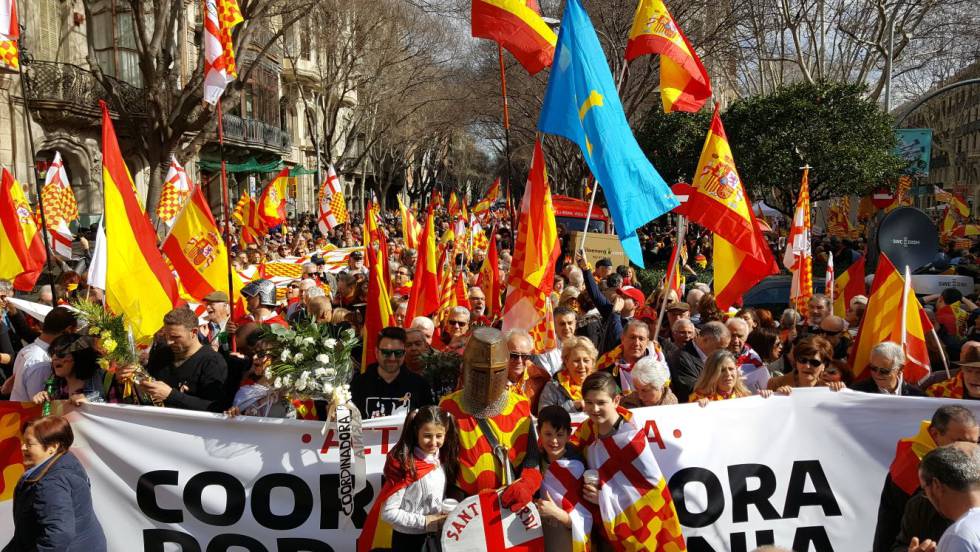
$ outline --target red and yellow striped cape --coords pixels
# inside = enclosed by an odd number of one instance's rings
[[[952,398],[961,399],[965,398],[965,388],[963,380],[962,372],[958,372],[954,377],[934,384],[926,389],[926,395],[932,397]]]
[[[478,426],[476,418],[466,413],[461,404],[463,391],[459,390],[445,397],[439,406],[456,417],[460,435],[459,468],[457,484],[466,495],[474,495],[484,489],[497,489],[503,485],[502,470],[492,452],[492,447]],[[519,466],[523,461],[529,446],[538,446],[528,440],[532,424],[530,403],[526,398],[507,390],[507,403],[500,414],[486,420],[500,445],[507,447],[509,458],[512,466]]]

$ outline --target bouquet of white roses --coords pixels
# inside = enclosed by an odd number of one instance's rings
[[[353,329],[339,330],[332,326],[313,323],[302,323],[293,328],[274,326],[266,330],[264,337],[274,339],[273,355],[269,371],[273,386],[278,391],[293,398],[324,400],[331,404],[346,404],[350,399],[349,383],[354,369],[351,352],[358,342]]]

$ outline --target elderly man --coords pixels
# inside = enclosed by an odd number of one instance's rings
[[[535,363],[543,368],[552,376],[562,369],[563,365],[561,348],[563,343],[574,337],[577,327],[577,316],[574,310],[569,307],[560,305],[554,309],[553,315],[557,339],[557,346],[553,349],[535,357]]]
[[[848,324],[848,331],[851,337],[855,337],[862,321],[868,304],[868,298],[863,295],[857,295],[852,298],[847,308],[845,319]]]
[[[926,396],[947,398],[980,400],[980,361],[960,362],[960,370],[951,378],[931,385],[925,390]]]
[[[406,331],[398,327],[386,327],[379,333],[376,348],[377,362],[368,366],[364,372],[355,375],[350,384],[351,399],[360,411],[363,419],[401,414],[406,414],[413,409],[434,404],[431,387],[426,380],[417,374],[403,368],[406,355]]]
[[[820,323],[824,317],[832,314],[832,306],[828,297],[822,294],[813,294],[810,299],[807,306],[808,306],[806,322],[806,328],[811,333],[816,333],[820,327]]]
[[[424,368],[422,361],[423,356],[432,352],[432,348],[424,332],[420,329],[413,328],[406,331],[406,347],[405,366],[410,371],[417,374],[421,374]]]
[[[435,330],[435,324],[430,318],[422,316],[416,316],[411,322],[410,328],[420,330],[425,337],[426,343],[431,346],[433,337]]]
[[[347,274],[354,275],[358,273],[368,275],[368,270],[364,265],[364,254],[360,250],[351,252],[348,258],[348,265],[341,270],[341,274]]]
[[[199,336],[203,343],[207,344],[216,351],[227,352],[229,345],[226,327],[230,319],[231,311],[228,295],[225,291],[213,291],[203,298],[206,308],[206,323],[199,327]]]
[[[728,320],[726,326],[731,335],[731,341],[728,348],[735,356],[737,365],[747,386],[752,391],[767,389],[770,374],[759,354],[746,343],[747,338],[751,330],[748,322],[742,318],[735,317]]]
[[[642,320],[633,320],[628,323],[622,334],[620,342],[617,347],[602,355],[596,360],[596,371],[606,371],[615,376],[624,394],[633,390],[632,371],[635,364],[642,358],[649,356],[663,362],[665,358],[659,346],[652,342],[648,325]]]
[[[931,420],[921,422],[919,432],[916,436],[899,441],[881,493],[872,552],[891,552],[902,521],[902,517],[907,505],[919,487],[918,469],[921,457],[930,450],[957,442],[968,442],[975,443],[980,437],[980,429],[972,412],[966,408],[958,405],[945,405],[936,410]]]
[[[937,448],[925,455],[919,467],[919,479],[924,494],[939,513],[947,519],[953,520],[953,524],[942,535],[937,546],[930,539],[921,543],[914,537],[907,550],[914,552],[970,552],[980,549],[980,447],[975,443],[957,443],[952,445]]]
[[[694,287],[688,290],[685,301],[690,307],[689,316],[697,326],[700,322],[700,315],[697,311],[701,300],[706,293],[698,287]]]
[[[846,320],[840,317],[832,315],[827,315],[820,322],[819,329],[814,332],[825,337],[832,345],[834,359],[840,360],[848,358],[848,350],[851,342]]]
[[[474,325],[483,326],[487,326],[491,325],[491,321],[486,315],[486,298],[485,294],[481,288],[477,286],[473,286],[469,288],[468,299],[470,306],[471,318]]]
[[[668,360],[672,375],[671,388],[681,402],[686,402],[704,366],[705,359],[716,350],[728,348],[731,340],[731,334],[723,323],[715,321],[703,324],[697,337],[688,343]]]
[[[867,393],[906,396],[926,396],[920,389],[904,381],[902,372],[906,358],[901,346],[891,342],[882,342],[875,346],[870,353],[868,369],[872,377],[856,383],[851,386],[853,390]]]
[[[529,333],[523,330],[515,329],[507,333],[506,340],[509,357],[508,368],[508,380],[511,391],[528,399],[533,413],[537,411],[539,396],[542,388],[552,379],[550,374],[545,370],[532,362],[534,345],[533,340]]]
[[[671,343],[675,350],[682,349],[697,336],[697,330],[693,322],[688,318],[681,318],[674,322],[671,327]]]
[[[452,351],[462,351],[469,331],[471,318],[470,311],[466,308],[458,305],[451,310],[443,326],[441,337],[443,346],[443,350]]]

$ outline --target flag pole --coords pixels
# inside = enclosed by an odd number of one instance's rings
[[[229,198],[227,180],[226,162],[224,148],[222,103],[220,97],[216,103],[217,126],[219,149],[219,154],[221,166],[220,173],[220,178],[222,197],[222,202],[225,230],[225,237],[227,269],[229,312],[230,318],[234,313],[235,300],[234,295],[231,242],[231,229],[229,209]],[[234,336],[228,336],[228,341],[232,352],[237,351],[237,345]]]
[[[498,60],[500,75],[503,116],[503,123],[505,139],[506,171],[506,184],[508,193],[510,196],[512,187],[511,176],[512,171],[511,156],[511,151],[509,131],[510,126],[509,121],[509,111],[504,58],[502,45],[498,41]],[[508,204],[508,214],[510,219],[511,233],[510,248],[512,255],[514,251],[514,237],[517,233],[515,213],[512,204]]]
[[[37,168],[36,154],[33,133],[31,125],[31,118],[29,101],[25,83],[26,79],[23,68],[23,59],[18,60],[18,72],[24,103],[24,110],[25,126],[27,131],[30,162],[34,176],[34,181],[42,227],[40,231],[46,252],[48,268],[53,278],[54,275],[54,252],[50,246],[45,211],[42,196],[42,189],[40,181],[40,175]],[[52,294],[52,304],[58,306],[58,297],[57,288],[52,280],[51,286]],[[22,53],[22,45],[18,44],[19,50],[18,54]],[[24,57],[19,54],[19,58]]]
[[[652,339],[653,342],[656,342],[660,332],[667,305],[667,291],[675,275],[680,268],[680,248],[685,238],[685,219],[682,215],[678,215],[677,225],[678,227],[675,248],[677,251],[676,259],[672,259],[665,278],[663,288],[664,292],[661,298],[657,322]]]
[[[584,251],[585,247],[586,238],[588,234],[589,225],[591,220],[592,210],[593,210],[598,188],[598,181],[594,182],[594,183],[585,221],[582,237],[579,248]]]
[[[946,377],[948,379],[952,377],[950,373],[948,359],[944,350],[943,344],[938,335],[934,326],[931,330],[931,333],[936,342],[938,346],[937,348],[943,363]]]

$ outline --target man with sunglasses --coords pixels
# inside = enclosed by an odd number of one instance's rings
[[[902,373],[906,358],[901,346],[891,342],[884,342],[875,346],[872,350],[869,357],[868,371],[872,377],[851,385],[852,390],[870,393],[906,396],[926,396],[920,389],[904,381]]]
[[[443,350],[461,352],[465,345],[466,337],[470,331],[471,313],[467,308],[462,306],[457,306],[450,310],[450,312],[443,326],[441,336],[443,346]]]
[[[354,376],[350,386],[352,400],[360,411],[363,419],[393,415],[399,413],[407,413],[413,409],[435,404],[431,387],[423,377],[404,368],[407,336],[403,328],[391,326],[385,328],[379,333],[376,349],[377,362],[368,366],[365,371]]]
[[[538,399],[541,389],[552,379],[550,374],[543,368],[533,363],[533,340],[530,334],[524,330],[514,329],[507,333],[506,340],[509,355],[508,370],[508,378],[510,390],[528,399],[531,405],[532,412],[536,412]]]

